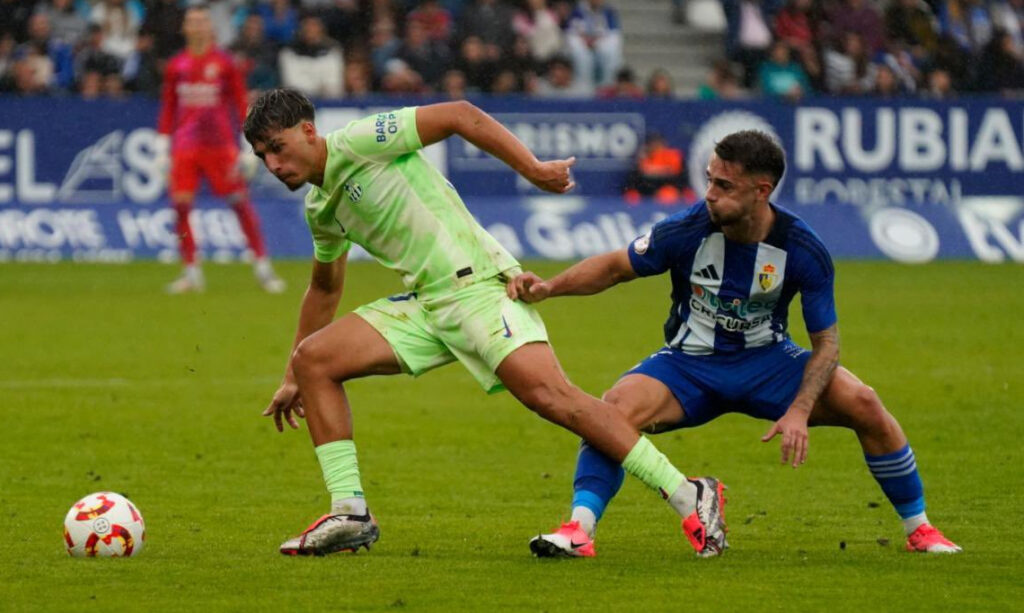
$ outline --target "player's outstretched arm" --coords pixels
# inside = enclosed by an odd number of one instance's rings
[[[585,259],[546,281],[531,272],[524,272],[509,281],[506,288],[508,297],[530,303],[535,303],[550,297],[565,295],[592,295],[605,290],[619,283],[635,279],[637,275],[630,262],[627,249],[621,249]]]
[[[570,172],[570,167],[576,163],[574,157],[562,160],[539,161],[533,154],[518,138],[492,117],[471,103],[463,100],[417,107],[416,123],[421,142],[425,147],[457,134],[475,146],[503,161],[540,189],[555,193],[563,193],[571,190],[575,185]]]
[[[347,253],[333,262],[327,263],[314,260],[312,276],[301,305],[298,327],[293,345],[293,351],[303,339],[329,324],[333,319],[343,291]],[[283,421],[287,422],[291,428],[298,429],[298,423],[293,415],[304,417],[300,396],[292,368],[290,354],[284,377],[271,402],[261,415],[273,418],[276,427],[279,432],[283,432]]]
[[[778,434],[782,436],[781,451],[781,460],[783,464],[789,462],[792,456],[792,466],[795,468],[806,461],[808,450],[808,430],[807,425],[811,412],[834,375],[839,359],[839,341],[837,328],[834,324],[824,330],[809,334],[812,345],[812,354],[805,367],[802,382],[795,398],[782,418],[775,422],[761,440],[766,443]]]

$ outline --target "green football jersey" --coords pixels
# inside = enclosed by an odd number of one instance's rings
[[[415,106],[392,112],[382,113],[356,121],[326,136],[328,153],[323,185],[312,187],[305,199],[306,218],[312,233],[316,260],[324,262],[334,261],[348,250],[352,242],[358,244],[385,266],[398,272],[409,290],[424,294],[460,287],[518,266],[518,262],[474,219],[450,182],[425,159],[416,125]]]

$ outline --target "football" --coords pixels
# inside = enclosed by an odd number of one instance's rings
[[[143,517],[134,504],[122,495],[112,492],[98,492],[89,495],[76,502],[67,513],[64,523],[64,539],[67,552],[74,557],[129,557],[137,555],[142,551],[145,540],[145,529]]]

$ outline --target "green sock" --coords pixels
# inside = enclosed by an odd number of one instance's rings
[[[361,485],[354,441],[350,440],[342,440],[324,444],[316,447],[315,451],[322,469],[325,484],[332,497],[332,502],[348,498],[356,497],[361,498],[365,496]]]
[[[660,492],[666,500],[674,493],[685,480],[684,475],[677,470],[662,453],[658,451],[648,439],[641,436],[624,460],[622,466],[630,474],[638,478],[650,488]]]

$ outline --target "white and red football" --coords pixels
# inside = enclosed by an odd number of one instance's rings
[[[131,557],[139,554],[143,548],[145,540],[145,525],[141,514],[132,502],[123,496],[113,492],[98,492],[89,495],[76,502],[67,513],[64,523],[64,538],[67,551],[72,557]]]

